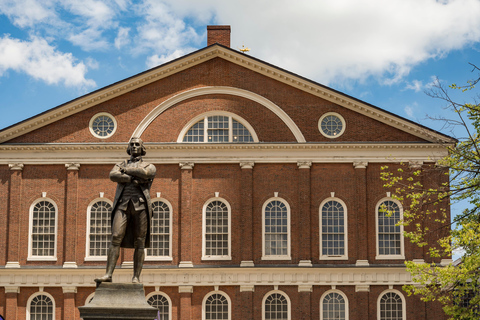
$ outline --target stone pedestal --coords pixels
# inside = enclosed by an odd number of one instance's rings
[[[78,308],[80,312],[80,317],[86,320],[104,320],[108,319],[137,320],[153,320],[157,315],[157,309],[149,305],[146,300],[144,289],[142,284],[108,283],[99,283],[95,293],[94,299],[86,305]]]

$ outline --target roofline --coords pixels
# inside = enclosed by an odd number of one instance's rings
[[[458,140],[445,134],[417,123],[371,104],[341,92],[259,59],[245,54],[220,44],[216,43],[211,45],[147,70],[141,72],[66,102],[0,130],[0,144],[16,137],[83,110],[152,82],[208,60],[215,58],[221,58],[238,64],[269,76],[327,100],[333,101],[348,108],[352,109],[352,102],[339,98],[339,96],[375,110],[376,112],[358,106],[366,115],[371,117],[377,112],[377,120],[387,123],[386,118],[391,122],[398,119],[395,123],[401,127],[406,127],[405,122],[412,126],[427,131],[423,134],[417,132],[409,132],[432,142],[439,142],[456,143]],[[13,129],[29,122],[28,126],[14,131]],[[43,116],[47,117],[34,123],[33,120]],[[319,89],[314,87],[322,88],[322,96]],[[81,103],[75,106],[76,102]],[[67,110],[60,110],[67,107]],[[216,46],[220,50],[215,50]],[[58,114],[53,113],[58,110]],[[399,121],[404,122],[400,125]]]

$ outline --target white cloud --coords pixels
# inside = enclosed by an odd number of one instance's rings
[[[41,2],[34,0],[0,0],[0,12],[8,16],[12,20],[14,24],[22,28],[30,27],[38,23],[51,23],[54,21],[58,20],[57,14],[53,8],[54,1],[45,0]]]
[[[413,118],[414,114],[413,112],[413,108],[410,106],[406,106],[404,109],[404,110],[408,117]]]
[[[167,55],[162,55],[160,56],[156,54],[148,57],[147,60],[146,64],[148,68],[152,68],[162,64],[180,57],[188,53],[184,51],[192,51],[190,50],[175,50],[175,51]]]
[[[415,92],[419,92],[424,89],[424,87],[422,83],[423,82],[418,80],[413,80],[411,83],[407,83],[406,87],[404,88],[410,90],[414,90]]]
[[[89,88],[96,85],[93,80],[84,78],[88,67],[82,62],[76,62],[72,54],[59,52],[56,48],[48,44],[44,39],[38,38],[34,38],[30,41],[23,41],[11,38],[7,35],[0,39],[0,76],[9,69],[19,72],[25,73],[36,79],[44,81],[49,84],[57,84],[62,83],[67,86]]]
[[[318,1],[300,0],[296,1],[278,0],[260,1],[248,0],[240,1],[206,0],[200,2],[196,0],[167,0],[168,7],[178,19],[187,18],[197,23],[213,11],[215,23],[232,25],[232,47],[237,48],[244,44],[252,49],[251,55],[324,83],[341,82],[347,79],[364,79],[369,76],[380,78],[383,84],[397,83],[410,73],[411,68],[428,59],[441,57],[452,50],[480,41],[480,0],[455,0],[439,2],[434,0],[374,0],[356,1],[352,0]],[[177,36],[182,36],[183,30],[173,30]]]
[[[130,42],[129,36],[130,28],[126,28],[120,27],[118,31],[118,33],[114,43],[116,48],[119,49],[129,44]]]

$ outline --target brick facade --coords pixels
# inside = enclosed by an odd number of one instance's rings
[[[446,137],[320,85],[285,74],[281,70],[215,44],[229,47],[230,28],[209,27],[209,47],[188,57],[196,64],[186,67],[182,64],[161,66],[167,75],[151,82],[147,73],[124,81],[126,89],[130,82],[139,87],[124,93],[108,87],[52,110],[59,113],[59,120],[48,119],[44,126],[40,115],[36,125],[18,124],[18,132],[3,132],[0,168],[0,212],[4,213],[0,223],[0,314],[9,319],[27,319],[29,298],[41,291],[54,299],[55,319],[79,319],[78,306],[83,306],[94,289],[93,277],[103,274],[105,261],[87,259],[88,207],[95,199],[114,200],[115,185],[107,178],[113,164],[125,158],[125,145],[134,132],[139,132],[147,147],[146,161],[155,164],[158,172],[151,188],[151,197],[165,199],[171,206],[171,259],[146,261],[142,275],[146,295],[159,291],[170,299],[172,320],[202,319],[202,302],[211,292],[219,292],[229,297],[232,319],[262,319],[262,304],[267,292],[280,292],[288,297],[291,319],[321,319],[320,306],[322,295],[328,291],[341,292],[347,300],[350,320],[377,319],[378,299],[385,290],[393,290],[403,296],[406,313],[403,319],[443,319],[441,307],[403,294],[400,286],[411,281],[403,265],[404,259],[376,259],[376,208],[380,200],[389,196],[380,179],[380,167],[386,164],[394,168],[400,160],[415,160],[426,168],[446,151],[432,137],[449,141]],[[250,144],[177,144],[180,133],[191,120],[208,112],[216,112],[241,118],[253,128],[260,142]],[[204,205],[213,198],[227,202],[230,207],[231,260],[211,260],[202,258]],[[56,260],[29,259],[30,206],[39,199],[49,199],[57,207]],[[290,258],[279,260],[263,259],[263,207],[269,199],[280,199],[289,205]],[[320,205],[329,198],[339,199],[346,206],[347,250],[345,259],[322,259],[320,253]],[[347,130],[338,138],[330,139],[319,133],[318,121],[326,112],[336,112],[344,118]],[[112,115],[118,124],[115,134],[105,140],[90,134],[89,121],[101,111]],[[128,281],[131,273],[132,250],[122,249],[113,281]],[[406,260],[428,259],[423,250],[404,240],[404,255]],[[235,88],[232,94],[218,93],[194,94],[204,88]],[[434,186],[444,182],[446,176],[427,176],[424,183]],[[68,107],[77,103],[79,107],[66,117]],[[258,71],[252,70],[254,62],[259,64]],[[184,94],[184,99],[168,104]],[[229,53],[237,59],[226,59]],[[317,95],[306,91],[316,89]]]

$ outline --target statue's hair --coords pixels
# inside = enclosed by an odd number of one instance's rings
[[[142,156],[146,155],[146,149],[145,147],[142,139],[136,137],[132,137],[130,140],[130,141],[135,140],[139,140],[139,141],[141,145],[141,154]],[[131,150],[130,143],[128,144],[127,153],[129,155],[131,155]]]

